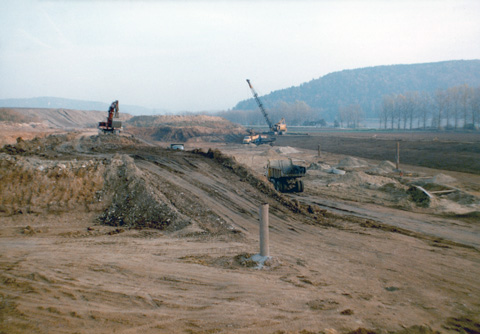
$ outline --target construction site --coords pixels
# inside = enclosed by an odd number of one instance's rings
[[[480,141],[478,134],[320,133],[296,133],[281,121],[270,126],[286,126],[270,136],[276,139],[265,143],[243,142],[251,134],[243,127],[216,116],[132,116],[118,113],[118,101],[112,103],[105,123],[105,112],[17,109],[9,111],[21,119],[0,123],[0,333],[323,333],[328,334],[359,333],[480,333],[480,167]],[[269,257],[259,264],[259,207],[269,205]],[[434,151],[439,144],[444,150]]]

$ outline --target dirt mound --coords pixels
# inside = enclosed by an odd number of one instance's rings
[[[450,186],[446,183],[453,183],[457,181],[454,178],[443,174],[439,174],[431,178],[418,180],[413,183],[413,188],[417,188],[424,189],[430,196],[430,207],[436,210],[440,213],[455,213],[460,214],[469,212],[480,209],[480,198],[472,194]],[[415,199],[421,198],[429,195],[418,193],[418,190],[413,189],[409,192],[419,194],[411,198]],[[420,206],[423,206],[423,199]],[[425,201],[429,201],[426,198]]]
[[[103,175],[107,167],[107,162],[103,159],[92,159],[83,161],[71,160],[46,160],[35,157],[12,156],[4,153],[0,153],[0,200],[0,211],[8,215],[20,213],[43,212],[65,212],[70,210],[91,211],[100,210],[103,206],[99,193],[103,187],[104,181]]]
[[[0,211],[7,215],[27,213],[58,213],[73,210],[99,213],[99,220],[102,224],[132,228],[147,227],[171,231],[177,231],[189,226],[191,231],[202,233],[220,234],[233,229],[227,223],[202,203],[202,199],[172,184],[167,177],[152,174],[137,167],[133,158],[125,154],[106,154],[123,150],[137,151],[142,145],[135,138],[109,135],[81,136],[73,133],[68,135],[50,136],[46,138],[29,141],[20,140],[14,145],[7,145],[0,154]],[[86,155],[85,160],[78,160],[82,155],[71,156],[76,152],[82,154],[86,153],[103,152],[95,157]],[[149,146],[143,145],[144,149],[148,151]]]
[[[433,199],[432,195],[431,197],[427,192],[425,192],[423,188],[418,186],[411,186],[407,191],[407,192],[410,197],[410,198],[417,206],[426,208],[430,206]]]
[[[35,108],[14,108],[13,110],[19,115],[28,118],[33,118],[36,122],[40,122],[51,128],[64,129],[95,128],[97,127],[99,121],[105,121],[107,117],[107,112],[97,111],[74,110],[66,109],[57,109]],[[128,114],[120,113],[120,120],[125,121],[132,116]]]
[[[331,170],[331,166],[327,164],[318,162],[320,163],[311,163],[309,167],[308,166],[308,170],[321,170],[326,171]]]
[[[387,160],[386,160],[384,161],[383,161],[377,166],[368,171],[376,174],[386,174],[393,173],[396,169],[396,168],[395,164]]]
[[[75,153],[83,153],[114,150],[127,147],[143,147],[147,145],[131,136],[98,135],[90,136],[82,135],[78,132],[71,132],[67,134],[54,134],[43,137],[36,137],[31,140],[24,140],[20,137],[17,138],[15,144],[8,144],[1,148],[0,152],[16,155],[36,155],[54,157],[58,157],[62,155],[71,155]]]
[[[262,156],[264,156],[274,158],[278,158],[280,155],[277,150],[275,150],[270,148],[259,154]]]
[[[196,126],[213,128],[217,128],[219,127],[232,129],[237,128],[244,128],[236,124],[231,122],[221,117],[204,115],[158,115],[156,116],[137,116],[130,118],[127,122],[128,125],[139,127],[156,127],[160,126],[183,127],[189,127]]]
[[[366,187],[372,189],[376,189],[388,184],[394,184],[399,183],[395,180],[387,177],[370,175],[364,172],[360,171],[358,172],[351,172],[346,174],[342,179],[343,181],[347,183],[351,186],[361,186]]]
[[[283,147],[279,147],[275,149],[276,152],[280,154],[290,154],[301,153],[301,151],[300,151],[295,148],[287,146]]]
[[[183,228],[189,224],[190,220],[179,212],[159,189],[147,181],[147,175],[136,167],[133,159],[126,155],[115,155],[109,163],[110,168],[105,172],[105,186],[102,191],[106,202],[111,203],[98,219],[107,225],[131,227],[148,227],[160,229],[172,228],[173,224],[175,230]]]
[[[364,160],[358,158],[352,157],[347,157],[343,159],[342,159],[337,166],[337,167],[348,168],[359,168],[368,167],[368,163]]]
[[[199,126],[193,127],[183,127],[161,126],[157,127],[133,128],[129,126],[128,132],[135,134],[135,135],[149,140],[171,142],[183,142],[200,140],[204,141],[219,142],[227,141],[227,139],[232,140],[232,136],[238,142],[243,134],[243,130],[227,129],[221,128],[217,129]]]
[[[241,142],[241,139],[246,132],[244,128],[220,117],[214,116],[197,115],[197,116],[164,115],[162,116],[137,116],[130,119],[126,125],[126,129],[137,136],[148,140],[173,142],[171,141],[182,142],[192,141],[227,142]]]
[[[35,116],[29,115],[25,115],[19,112],[14,108],[0,108],[0,122],[24,123],[37,122],[38,122],[39,118],[38,120]]]
[[[439,184],[444,185],[446,185],[454,183],[457,181],[455,178],[448,175],[442,174],[441,173],[436,175],[432,178],[427,180],[427,182]]]

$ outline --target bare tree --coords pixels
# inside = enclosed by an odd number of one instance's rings
[[[360,124],[364,119],[365,115],[359,104],[350,104],[352,105],[344,106],[340,106],[339,109],[340,122],[342,125],[344,121],[345,122],[347,123],[347,127],[352,128],[358,128]]]
[[[460,89],[459,85],[454,87],[450,87],[446,92],[446,96],[447,102],[446,110],[448,111],[448,115],[452,115],[454,119],[454,129],[458,129],[458,123],[460,116]],[[449,122],[447,117],[447,126],[451,126]]]
[[[464,129],[467,126],[469,113],[470,109],[470,101],[473,97],[474,91],[474,89],[465,84],[459,87],[459,102],[462,116],[463,120],[463,125]]]
[[[407,92],[405,95],[405,107],[404,105],[406,117],[408,118],[409,122],[409,129],[411,130],[413,127],[413,121],[416,116],[417,112],[418,98],[418,92],[414,91],[416,92]],[[405,130],[405,126],[404,124],[404,128]]]
[[[432,126],[433,126],[437,127],[440,131],[442,125],[442,121],[444,116],[445,111],[447,102],[446,97],[445,91],[439,90],[437,90],[434,97],[437,110],[437,115],[432,120]],[[437,121],[436,122],[434,126],[433,121]],[[448,125],[448,121],[447,119],[447,123]]]
[[[419,121],[421,120],[423,125],[423,129],[427,128],[426,127],[426,124],[430,114],[431,100],[431,98],[429,94],[425,92],[422,92],[419,97],[418,102],[418,111]]]
[[[476,87],[473,91],[473,92],[472,96],[470,100],[471,116],[471,125],[474,129],[476,125],[480,125],[480,87]]]
[[[386,130],[387,128],[388,119],[390,118],[392,122],[392,127],[393,129],[393,124],[394,104],[394,99],[392,96],[388,95],[387,96],[383,96],[382,105],[382,107],[380,111],[380,124],[381,124],[383,120],[384,126]]]

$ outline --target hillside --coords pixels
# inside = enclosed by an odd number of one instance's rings
[[[155,141],[196,142],[200,141],[221,142],[240,142],[246,132],[245,128],[220,117],[203,115],[182,116],[178,115],[136,116],[132,117],[130,114],[120,113],[120,119],[126,132],[148,141]],[[25,139],[31,139],[38,136],[43,136],[59,131],[90,128],[96,128],[99,121],[105,121],[108,112],[45,108],[0,108],[0,145],[14,143],[19,136]]]
[[[35,122],[50,128],[65,129],[70,129],[96,127],[99,121],[104,121],[107,116],[107,112],[87,110],[75,110],[59,108],[0,108],[0,121],[6,121],[18,123],[24,123]],[[129,119],[132,115],[124,114],[120,114],[120,118],[123,120]]]
[[[52,97],[35,97],[33,98],[1,99],[0,100],[0,107],[17,108],[29,108],[27,109],[35,108],[54,109],[63,108],[67,109],[91,111],[91,110],[102,111],[107,111],[111,102],[105,102],[89,101]],[[124,104],[120,100],[120,111],[123,113],[127,113],[138,115],[163,114],[167,111],[164,110],[156,110],[140,106]]]
[[[295,103],[295,101],[303,101],[314,109],[323,109],[322,117],[332,121],[337,114],[339,106],[345,106],[357,103],[361,106],[367,117],[376,117],[376,111],[381,105],[383,95],[396,94],[402,94],[409,91],[424,91],[430,93],[434,92],[438,89],[445,89],[449,87],[466,84],[475,87],[480,86],[480,60],[458,60],[444,62],[404,65],[398,65],[380,66],[342,71],[331,73],[298,86],[275,91],[260,98],[269,109],[275,109],[280,102]],[[239,102],[233,109],[236,110],[255,110],[257,106],[253,98]]]

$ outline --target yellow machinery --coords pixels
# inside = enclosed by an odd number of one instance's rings
[[[281,135],[286,132],[287,132],[287,128],[284,117],[278,123],[274,124],[273,124],[269,118],[268,114],[265,109],[260,99],[259,98],[257,93],[251,84],[249,79],[246,79],[247,82],[259,107],[269,127],[269,130],[275,134],[277,134]]]

